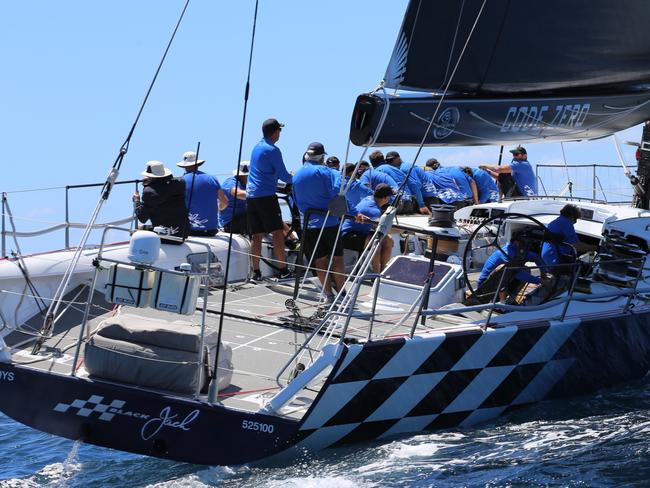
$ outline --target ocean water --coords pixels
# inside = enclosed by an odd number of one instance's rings
[[[25,427],[4,416],[0,416],[0,487],[153,487],[157,488],[218,487],[317,488],[417,487],[552,487],[650,486],[650,378],[578,398],[544,402],[509,414],[495,421],[472,428],[443,431],[402,438],[384,443],[368,443],[311,454],[295,453],[291,458],[243,466],[209,467],[171,462],[94,447],[57,438]]]

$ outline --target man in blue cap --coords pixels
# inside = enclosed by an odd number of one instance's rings
[[[286,263],[284,248],[284,236],[283,232],[284,224],[276,192],[278,179],[288,184],[292,182],[292,177],[286,169],[280,149],[275,145],[279,139],[284,124],[279,123],[276,119],[271,118],[264,121],[262,126],[263,138],[254,148],[250,160],[249,176],[246,189],[247,215],[249,229],[252,236],[251,245],[251,257],[253,268],[253,281],[261,281],[261,274],[259,264],[262,247],[262,240],[265,234],[272,234],[274,258],[279,269],[279,278],[285,278],[290,276]]]
[[[510,151],[513,155],[513,159],[509,165],[479,165],[479,168],[499,175],[506,174],[511,175],[516,185],[508,191],[504,191],[505,197],[532,196],[537,195],[537,188],[535,175],[530,164],[527,159],[527,150],[522,146],[518,146]]]

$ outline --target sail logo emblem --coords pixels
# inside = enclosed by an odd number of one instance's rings
[[[448,107],[439,116],[436,122],[433,134],[436,139],[444,139],[454,132],[455,129],[460,120],[460,111],[455,107]]]

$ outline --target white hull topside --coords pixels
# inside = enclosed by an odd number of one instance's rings
[[[75,253],[74,248],[26,256],[22,259],[33,287],[31,290],[24,275],[19,266],[20,260],[0,259],[0,337],[3,337],[38,313],[41,308],[47,308],[58,287],[67,268]],[[160,255],[154,265],[159,268],[172,269],[182,263],[187,262],[187,255],[206,252],[206,246],[200,243],[208,244],[216,258],[225,265],[228,246],[228,235],[218,235],[214,237],[194,237],[180,245],[161,244]],[[229,282],[245,281],[249,273],[250,265],[249,255],[251,246],[247,238],[234,234],[229,274]],[[80,260],[73,273],[65,293],[68,293],[83,284],[90,285],[94,271],[93,261],[99,253],[99,247],[83,250]],[[119,261],[128,261],[128,243],[105,245],[101,257]],[[104,291],[108,274],[104,271],[98,275],[97,291]],[[38,294],[42,301],[34,293],[34,289]]]

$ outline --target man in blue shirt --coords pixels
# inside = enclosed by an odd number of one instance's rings
[[[498,201],[498,189],[494,179],[487,171],[477,168],[464,167],[463,171],[473,179],[476,185],[478,197],[478,203],[494,202]]]
[[[526,149],[522,146],[518,146],[510,151],[513,155],[513,161],[508,165],[480,165],[479,168],[498,174],[510,174],[514,180],[515,185],[510,192],[504,191],[505,197],[529,196],[533,196],[537,194],[537,187],[535,175],[530,163],[528,162]]]
[[[331,280],[333,279],[338,290],[342,289],[344,282],[343,249],[341,239],[337,239],[339,218],[333,215],[325,216],[329,204],[338,194],[339,190],[337,175],[331,169],[324,165],[325,149],[319,141],[310,144],[303,158],[304,162],[303,166],[298,170],[293,178],[293,194],[299,210],[304,219],[309,210],[318,210],[320,213],[311,213],[304,229],[304,242],[306,255],[310,256],[328,302],[332,301],[334,297]],[[333,255],[330,279],[325,280],[326,273],[329,263],[329,259]]]
[[[250,165],[249,161],[242,161],[239,165],[239,177],[237,177],[237,169],[232,172],[234,174],[223,182],[222,188],[228,200],[228,205],[220,211],[219,218],[219,225],[228,233],[244,234],[248,232],[247,220],[246,197],[247,199],[246,188]]]
[[[185,199],[190,227],[189,236],[215,236],[218,230],[218,209],[227,206],[227,199],[216,177],[205,173],[198,169],[206,160],[197,160],[196,152],[190,151],[183,153],[183,160],[176,165],[186,170],[183,177],[185,181]]]
[[[435,188],[437,199],[446,204],[452,204],[458,208],[471,204],[476,191],[476,186],[469,176],[463,172],[460,168],[453,167],[443,168],[435,158],[427,160],[425,168],[429,170],[422,172],[425,180],[424,187],[428,189]]]
[[[573,256],[573,251],[567,244],[577,244],[579,240],[574,228],[574,225],[581,216],[579,208],[574,205],[568,204],[560,210],[560,216],[548,224],[547,228],[556,238],[556,242],[551,243],[547,242],[543,242],[541,254],[542,260],[546,265],[556,265],[562,262],[561,256]],[[550,267],[544,271],[556,273],[571,272],[570,268],[563,269]]]
[[[476,290],[478,295],[482,295],[480,288],[496,268],[501,265],[505,265],[509,264],[514,267],[519,267],[524,266],[525,262],[530,260],[539,261],[539,257],[534,253],[527,250],[527,246],[525,238],[522,234],[514,234],[510,242],[503,249],[504,252],[498,249],[493,252],[485,263],[476,284]],[[508,296],[513,297],[519,290],[523,283],[532,283],[537,284],[541,283],[541,279],[522,269],[523,270],[502,271],[511,274],[505,276],[502,281],[502,285],[503,289],[499,291],[500,298],[503,302]]]
[[[402,160],[399,154],[395,151],[391,151],[386,154],[385,163],[376,168],[378,172],[382,172],[388,175],[396,182],[397,186],[394,190],[397,191],[403,186],[403,191],[400,203],[397,210],[397,214],[407,214],[414,213],[415,207],[412,200],[415,199],[420,212],[424,214],[430,214],[429,209],[425,206],[421,191],[421,184],[412,174],[407,181],[406,174],[401,170]]]
[[[280,278],[285,278],[290,276],[286,263],[283,232],[284,224],[276,192],[278,179],[288,184],[293,180],[285,167],[280,149],[275,145],[279,139],[283,125],[275,119],[266,119],[262,126],[263,138],[253,149],[250,161],[249,175],[247,185],[247,214],[249,229],[252,236],[251,245],[251,257],[253,268],[253,280],[258,281],[262,279],[259,264],[262,247],[262,240],[265,235],[271,233],[273,242],[273,251]]]
[[[398,188],[398,184],[392,177],[385,173],[377,170],[385,161],[383,153],[377,150],[369,155],[370,162],[372,167],[368,167],[360,178],[361,184],[368,186],[372,191],[380,184],[386,184],[394,188]]]
[[[355,209],[358,203],[364,198],[373,194],[373,191],[368,187],[362,184],[359,180],[359,176],[363,174],[365,171],[364,167],[360,165],[358,170],[353,176],[355,164],[351,163],[346,163],[344,169],[345,175],[343,187],[348,208],[348,213],[355,214]]]
[[[365,197],[356,205],[355,210],[349,212],[357,215],[355,221],[347,220],[343,223],[342,229],[343,239],[343,247],[360,252],[362,252],[367,245],[374,232],[373,226],[366,222],[369,220],[374,221],[378,221],[382,213],[382,209],[390,200],[394,194],[392,189],[389,185],[381,184],[374,190],[373,194]],[[371,264],[374,272],[379,273],[384,269],[392,254],[393,242],[391,235],[386,235],[382,240],[379,250],[376,252]]]

